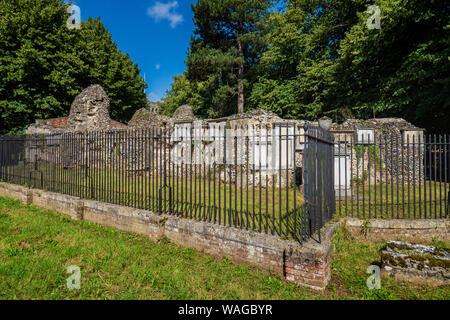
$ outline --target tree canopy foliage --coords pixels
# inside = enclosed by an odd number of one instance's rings
[[[183,75],[178,76],[164,100],[163,109],[167,113],[172,113],[178,104],[190,103],[200,115],[209,116],[228,115],[237,111],[237,99],[238,85],[236,69],[244,58],[244,78],[245,110],[261,108],[271,110],[286,118],[314,120],[326,114],[338,122],[351,117],[365,118],[391,116],[402,117],[431,131],[445,131],[450,120],[449,80],[450,76],[450,4],[443,0],[332,0],[296,0],[269,2],[264,1],[200,0],[193,7],[195,28],[186,62],[187,70]],[[381,11],[381,29],[368,29],[367,22],[372,13],[366,10],[370,5],[377,5]],[[236,40],[239,33],[234,29],[242,22],[250,27],[245,34],[239,34],[245,41],[246,51],[240,56]],[[242,6],[235,6],[238,1]]]
[[[81,24],[81,29],[68,29],[66,23],[69,17],[67,10],[69,5],[60,0],[0,0],[0,133],[20,133],[37,118],[45,119],[55,117],[67,116],[74,97],[91,84],[101,84],[111,99],[111,115],[115,120],[127,122],[138,108],[146,107],[147,101],[144,91],[146,84],[140,75],[140,71],[127,54],[122,54],[99,18],[95,19],[90,18]]]

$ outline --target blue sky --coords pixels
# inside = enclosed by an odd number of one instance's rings
[[[133,61],[138,63],[142,76],[145,74],[148,85],[147,94],[150,100],[155,101],[159,100],[170,87],[173,76],[180,74],[185,70],[186,53],[194,26],[192,21],[193,15],[190,5],[197,0],[76,0],[72,2],[81,8],[81,21],[86,21],[89,16],[94,18],[99,17],[105,26],[112,35],[112,39],[117,43],[120,50],[124,53],[128,53]]]

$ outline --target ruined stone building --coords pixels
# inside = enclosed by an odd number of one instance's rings
[[[187,164],[193,164],[200,175],[208,167],[215,166],[219,172],[218,177],[224,181],[235,182],[243,175],[251,174],[250,184],[268,185],[275,179],[282,181],[282,185],[302,182],[303,153],[305,148],[305,127],[310,126],[318,127],[318,122],[282,119],[271,111],[257,110],[218,119],[198,119],[189,105],[180,106],[172,117],[158,115],[158,104],[152,104],[150,110],[145,108],[138,110],[127,125],[111,120],[109,113],[110,101],[102,86],[94,85],[84,90],[74,99],[68,118],[37,120],[26,132],[31,135],[41,135],[42,139],[35,139],[27,146],[27,160],[32,161],[38,158],[48,160],[58,158],[60,153],[64,153],[63,164],[69,168],[80,163],[109,165],[120,164],[123,169],[135,172],[149,172],[155,170],[153,161],[164,158],[164,164],[185,170],[194,170]],[[355,178],[361,183],[381,182],[394,176],[412,180],[424,177],[420,165],[424,153],[420,147],[423,140],[423,130],[401,119],[383,119],[359,120],[350,119],[341,124],[332,124],[330,130],[335,138],[335,189],[344,194],[351,189]],[[224,164],[231,170],[224,173]],[[214,160],[208,160],[212,153]]]

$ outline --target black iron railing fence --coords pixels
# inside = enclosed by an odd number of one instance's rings
[[[335,198],[334,185],[329,182],[333,180],[335,173],[335,169],[333,164],[334,140],[333,135],[319,128],[313,127],[306,127],[305,140],[304,160],[303,163],[304,179],[303,183],[304,187],[305,202],[305,206],[311,217],[310,221],[312,225],[310,228],[314,233],[322,228],[325,223],[332,219],[335,212]],[[320,232],[317,233],[320,241]]]
[[[336,192],[336,210],[338,215],[362,218],[414,219],[419,218],[445,218],[449,216],[450,183],[450,137],[446,135],[425,135],[421,132],[407,132],[391,133],[393,134],[365,134],[335,133],[335,169],[336,173],[334,181]]]
[[[95,132],[26,136],[0,136],[0,180],[78,197],[149,210],[159,214],[167,214],[239,228],[272,234],[301,241],[305,240],[318,230],[332,215],[330,200],[334,205],[334,192],[327,191],[327,214],[322,214],[323,205],[320,199],[324,194],[324,178],[332,181],[332,142],[320,135],[319,128],[301,135],[295,126],[279,124],[268,127],[261,126],[227,129],[223,126],[204,128],[193,128],[188,124],[179,124],[173,129],[159,129]],[[320,159],[328,156],[329,161],[307,164],[310,186],[307,190],[306,203],[302,191],[302,172],[305,151]],[[312,177],[314,173],[323,171],[320,181]]]
[[[448,218],[450,192],[450,136],[425,136],[421,133],[382,135],[374,133],[366,136],[347,133],[328,133],[317,127],[306,127],[304,132],[290,123],[228,129],[224,126],[193,128],[188,124],[178,124],[172,129],[155,129],[25,136],[0,136],[0,181],[8,182],[84,198],[153,211],[158,214],[167,214],[296,239],[303,241],[319,231],[334,215],[366,218]]]

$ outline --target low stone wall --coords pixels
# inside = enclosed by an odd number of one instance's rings
[[[343,219],[346,229],[356,238],[363,238],[377,240],[395,240],[426,244],[431,242],[435,238],[436,238],[442,241],[450,242],[450,219],[425,219],[409,220],[405,219],[387,220],[377,219],[363,220],[351,218]]]
[[[383,275],[389,276],[397,280],[412,282],[420,284],[441,285],[449,284],[450,279],[450,250],[443,248],[439,249],[433,246],[429,246],[417,244],[413,244],[397,241],[388,241],[386,247],[382,252],[382,271]]]
[[[26,188],[16,185],[10,184],[0,183],[0,196],[13,198],[18,200],[27,205],[32,203],[32,195],[33,195],[32,191]]]
[[[176,243],[182,246],[195,248],[200,251],[220,258],[225,256],[240,264],[251,264],[282,275],[288,280],[316,290],[324,290],[331,276],[331,239],[338,224],[332,224],[322,230],[322,243],[311,240],[301,245],[294,241],[283,240],[275,236],[242,230],[204,222],[200,222],[166,215],[156,215],[149,211],[142,210],[89,200],[38,190],[34,190],[19,186],[0,182],[0,196],[15,198],[25,203],[48,209],[55,210],[75,220],[84,220],[126,231],[142,234],[153,239],[167,237]]]

